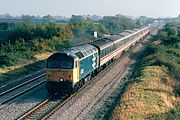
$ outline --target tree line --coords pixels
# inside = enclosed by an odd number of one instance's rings
[[[40,23],[22,22],[18,22],[12,25],[5,25],[6,29],[3,25],[3,29],[5,29],[8,31],[8,41],[1,43],[0,48],[1,46],[0,53],[0,67],[5,67],[14,65],[20,63],[24,59],[33,59],[33,56],[38,53],[45,52],[49,52],[58,51],[63,48],[69,46],[70,41],[72,41],[76,38],[80,38],[83,36],[87,37],[90,36],[92,40],[92,35],[94,31],[98,31],[98,37],[103,37],[104,34],[114,34],[120,32],[121,32],[126,29],[132,29],[137,28],[141,26],[137,21],[123,16],[124,17],[117,17],[107,16],[100,20],[96,22],[82,16],[75,16],[74,14],[68,22],[59,24],[54,22],[47,16],[47,23]],[[25,15],[25,17],[28,22],[28,19]]]

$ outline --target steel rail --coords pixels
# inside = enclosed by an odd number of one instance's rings
[[[43,71],[45,71],[45,69],[41,69],[43,70],[37,71],[35,73],[27,75],[21,78],[17,79],[17,81],[21,81],[19,80],[25,79],[29,77],[37,74]],[[8,84],[1,86],[0,89],[1,89],[7,86]]]
[[[50,100],[49,98],[47,99],[32,109],[19,118],[17,119],[19,120],[23,120],[28,117],[34,112],[40,108],[41,107],[48,103]]]
[[[16,86],[5,91],[0,93],[0,97],[14,90],[23,86],[36,80],[46,75],[45,74],[44,72],[43,74],[29,80],[25,82],[23,82],[23,83]]]
[[[33,89],[34,88],[35,88],[44,83],[45,83],[45,79],[44,81],[42,81],[35,85],[17,94],[11,97],[0,103],[0,105],[2,105],[17,97]]]

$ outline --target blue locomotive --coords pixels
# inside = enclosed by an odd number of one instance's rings
[[[115,60],[116,58],[120,56],[122,52],[126,50],[144,37],[149,33],[150,29],[149,28],[151,27],[145,27],[141,29],[129,30],[127,30],[122,33],[96,40],[90,43],[78,46],[65,49],[52,55],[47,59],[46,74],[46,89],[47,87],[49,93],[51,94],[58,93],[70,93],[77,90],[88,80],[90,80],[91,76],[95,75],[99,70]]]

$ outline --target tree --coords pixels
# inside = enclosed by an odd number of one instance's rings
[[[33,21],[34,16],[26,15],[22,15],[21,17],[23,22],[28,23],[32,23]]]
[[[120,32],[121,32],[126,29],[131,29],[135,28],[136,24],[135,26],[135,21],[134,21],[131,19],[124,16],[122,17],[106,16],[104,17],[103,18],[103,19],[99,21],[100,23],[104,25],[109,32],[110,34],[114,34]]]
[[[13,18],[10,14],[6,13],[4,16],[5,19],[12,19]]]
[[[84,20],[86,19],[79,15],[78,16],[74,15],[73,14],[69,22],[71,24],[78,24],[76,23],[80,24],[85,23],[86,20]]]
[[[45,15],[47,16],[43,16],[43,21],[44,23],[55,22],[55,19],[50,15]]]

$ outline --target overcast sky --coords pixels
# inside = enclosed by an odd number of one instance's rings
[[[53,15],[71,16],[72,15],[88,15],[86,14],[94,15],[94,14],[103,16],[106,15],[125,14],[123,15],[139,16],[144,15],[148,17],[171,17],[178,16],[179,13],[180,15],[180,0],[0,0],[0,14],[3,14],[8,13],[14,16],[23,14],[34,15],[38,15],[43,16],[48,14]]]

